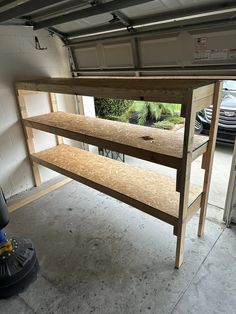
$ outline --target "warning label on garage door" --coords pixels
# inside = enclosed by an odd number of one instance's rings
[[[195,41],[195,49],[198,50],[203,50],[207,49],[207,44],[208,40],[207,37],[198,37],[200,38],[196,38]]]
[[[231,59],[236,57],[236,49],[230,49],[232,50],[224,49],[215,49],[209,50],[209,49],[207,50],[196,50],[194,54],[194,59],[195,61],[214,60],[224,60]]]
[[[228,55],[229,59],[236,59],[236,49],[230,49],[229,52],[229,57]]]

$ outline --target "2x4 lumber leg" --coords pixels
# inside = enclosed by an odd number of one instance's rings
[[[175,267],[178,268],[182,265],[184,256],[185,239],[186,227],[186,223],[182,223],[184,224],[179,224],[177,233],[177,237],[176,254]]]
[[[58,111],[58,107],[56,95],[55,93],[49,93],[49,100],[51,112],[56,112]],[[55,135],[56,139],[57,145],[59,145],[63,143],[63,138],[60,136],[59,135]]]
[[[178,192],[180,193],[179,208],[179,219],[177,231],[176,261],[175,265],[178,269],[183,262],[185,236],[186,224],[188,213],[188,207],[189,193],[190,181],[191,169],[192,155],[194,135],[194,129],[196,112],[194,111],[192,103],[193,101],[193,94],[191,90],[184,104],[182,105],[185,109],[185,128],[184,135],[183,156],[181,168],[177,170],[177,183],[176,187]]]
[[[33,132],[31,128],[25,127],[23,125],[23,128],[25,136],[27,148],[29,155],[34,153],[35,151],[35,149],[33,137]],[[25,100],[23,91],[18,90],[17,92],[18,102],[21,119],[27,118],[28,116]],[[38,164],[35,163],[31,161],[30,160],[31,164],[33,177],[34,180],[34,184],[36,187],[40,185],[41,183],[41,178]]]
[[[77,109],[77,113],[80,115],[85,115],[84,105],[83,98],[82,96],[78,95],[76,95],[75,98],[76,105]],[[83,149],[89,151],[89,144],[82,142],[81,142]]]
[[[42,181],[41,182],[41,177],[38,164],[37,164],[33,162],[32,163],[32,169],[34,180],[34,185],[37,187],[41,185]]]
[[[223,82],[216,82],[215,86],[213,98],[213,109],[212,116],[211,125],[209,133],[209,138],[208,147],[206,152],[203,157],[203,162],[202,166],[205,171],[203,189],[203,193],[202,197],[200,214],[198,230],[198,236],[202,236],[204,232],[205,222],[207,210],[209,191],[211,177],[212,171],[213,160],[215,147],[217,133],[220,108],[221,93],[222,87]]]

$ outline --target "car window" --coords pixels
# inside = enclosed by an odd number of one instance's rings
[[[236,91],[236,81],[229,80],[225,80],[223,84],[223,89],[226,89],[230,91]]]
[[[225,80],[223,84],[222,99],[222,103],[227,104],[225,103],[231,101],[229,102],[235,103],[235,109],[236,107],[236,81],[229,80]],[[232,108],[232,103],[231,106]]]

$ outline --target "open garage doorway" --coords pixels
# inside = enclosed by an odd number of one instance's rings
[[[209,198],[209,217],[223,223],[223,215],[225,221],[229,222],[229,207],[226,213],[226,207],[229,202],[232,206],[232,197],[236,192],[232,190],[232,178],[230,182],[231,165],[234,147],[234,140],[236,132],[236,81],[225,81],[223,86],[221,106],[219,121],[219,126],[215,151]],[[183,121],[176,121],[180,118],[180,107],[176,104],[146,103],[142,101],[136,102],[111,99],[95,99],[95,112],[97,117],[114,121],[123,122],[151,127],[159,126],[167,132],[170,130],[178,132],[183,132]],[[101,154],[114,159],[152,171],[173,177],[176,177],[176,171],[173,169],[129,156],[106,150],[99,149]],[[196,121],[195,132],[204,136],[208,136],[208,131],[211,120],[211,114],[208,109],[197,114]],[[191,176],[193,184],[199,185],[203,185],[203,177],[204,171],[201,169],[202,157],[198,157],[193,163]],[[232,195],[229,197],[229,191],[226,203],[226,196],[229,188]],[[199,122],[201,126],[199,133]],[[108,112],[105,108],[109,108]]]

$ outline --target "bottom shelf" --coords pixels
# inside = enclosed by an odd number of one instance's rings
[[[178,222],[179,204],[179,194],[176,190],[176,182],[172,178],[161,175],[132,166],[101,156],[67,145],[62,144],[38,153],[32,154],[31,157],[33,161],[102,192],[124,202],[166,222],[175,226]],[[191,186],[189,196],[189,218],[194,211],[200,207],[201,188],[195,186]]]

